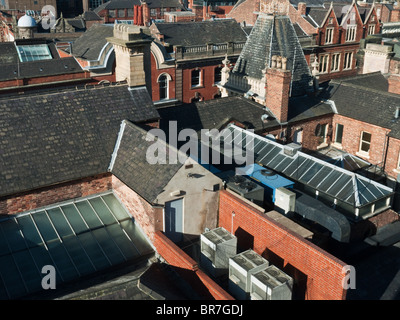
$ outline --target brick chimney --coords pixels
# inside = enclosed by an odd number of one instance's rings
[[[306,15],[307,4],[304,2],[299,2],[298,5],[298,9],[297,7],[298,12],[302,15]]]
[[[267,108],[269,108],[279,122],[286,122],[288,119],[288,108],[290,91],[291,77],[291,72],[288,70],[286,70],[286,63],[287,59],[285,57],[277,56],[272,57],[271,67],[265,70],[266,82],[266,95],[265,104]]]
[[[400,94],[400,74],[396,73],[392,73],[388,78],[388,92],[398,94]]]

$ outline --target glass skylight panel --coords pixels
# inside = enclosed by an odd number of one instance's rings
[[[266,163],[263,161],[262,162],[270,168],[278,171],[276,168],[287,158],[285,155],[281,154],[277,154],[275,157],[271,158],[271,160],[270,161]],[[267,157],[268,159],[268,156]]]
[[[52,59],[52,56],[49,48],[47,44],[38,44],[36,45],[24,45],[16,46],[19,57],[21,62],[34,61],[41,60]]]
[[[328,194],[332,194],[329,191],[332,186],[337,183],[342,174],[341,172],[334,170],[333,170],[330,175],[325,178],[318,186],[317,188],[322,191]]]
[[[10,218],[0,222],[0,299],[16,298],[42,290],[41,283],[43,275],[41,271],[43,266],[50,265],[55,267],[57,284],[75,280],[81,277],[110,267],[154,251],[139,229],[135,225],[129,214],[113,194],[109,194],[76,201],[72,203],[56,205],[52,207],[34,212],[25,213],[15,218]]]
[[[336,198],[340,199],[341,200],[345,200],[341,197],[339,197],[339,193],[343,188],[345,186],[349,183],[352,183],[352,177],[346,174],[343,174],[335,183],[331,185],[328,191],[328,192]]]

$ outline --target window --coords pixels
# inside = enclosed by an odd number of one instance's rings
[[[325,40],[325,44],[331,44],[333,41],[334,28],[327,28],[326,31]]]
[[[346,70],[350,69],[352,68],[353,52],[346,52],[344,55],[344,64],[343,69]]]
[[[134,13],[132,8],[128,8],[127,11],[127,16],[129,17],[133,17]]]
[[[378,18],[380,18],[381,12],[381,8],[378,8],[377,10],[377,14]]]
[[[156,16],[157,14],[157,10],[155,9],[150,9],[150,15],[152,16]]]
[[[214,83],[220,83],[222,79],[222,67],[216,67],[214,70]]]
[[[341,124],[336,124],[335,141],[335,143],[340,144],[342,144],[343,130],[344,126]]]
[[[319,135],[319,144],[323,146],[325,146],[327,142],[327,136],[328,124],[321,124],[320,127],[318,137]]]
[[[160,100],[167,99],[168,99],[168,81],[166,76],[165,75],[161,75],[159,78],[159,86]]]
[[[369,25],[368,28],[368,35],[372,35],[375,34],[375,25],[373,24],[374,25]]]
[[[163,17],[165,12],[167,12],[167,9],[165,8],[161,8],[161,17]]]
[[[329,55],[321,55],[320,57],[319,72],[322,73],[327,73],[328,71]]]
[[[346,31],[346,37],[345,41],[347,42],[351,42],[356,40],[356,34],[357,26],[355,25],[348,25]]]
[[[400,170],[400,151],[399,154],[397,165],[397,168],[395,169]]]
[[[331,70],[332,72],[336,72],[340,70],[340,53],[336,53],[332,54],[331,66]]]
[[[363,131],[361,134],[360,146],[359,151],[365,153],[369,153],[370,149],[371,139],[371,134]]]
[[[193,87],[200,86],[201,84],[201,71],[197,69],[193,70],[192,69],[191,76],[191,86]]]
[[[119,9],[118,12],[118,17],[120,18],[125,17],[125,10],[123,9]]]
[[[22,45],[16,46],[20,61],[22,62],[33,61],[41,60],[52,59],[52,56],[49,48],[47,44],[38,44],[36,45]]]
[[[109,17],[114,18],[115,18],[116,14],[116,11],[115,13],[116,10],[108,10],[108,13]]]

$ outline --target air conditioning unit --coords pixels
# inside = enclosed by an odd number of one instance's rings
[[[281,213],[285,213],[286,214],[289,212],[293,212],[295,211],[295,207],[296,193],[293,192],[286,188],[282,187],[275,189],[275,210]]]
[[[291,156],[294,156],[297,152],[301,150],[301,145],[296,143],[290,143],[286,145],[284,145],[283,151],[284,149],[284,154]]]
[[[200,235],[200,265],[210,274],[215,277],[218,277],[227,274],[229,265],[229,258],[235,256],[237,253],[237,238],[225,229],[221,227],[206,232]]]
[[[258,184],[254,181],[244,176],[240,175],[236,175],[229,178],[227,182],[227,188],[233,191],[243,197],[247,199],[260,206],[263,206],[264,200],[264,188]]]
[[[250,298],[250,284],[251,280],[250,275],[267,268],[269,266],[269,262],[251,249],[249,249],[229,259],[229,290],[236,299],[242,300],[246,300]]]
[[[293,279],[275,266],[271,265],[265,269],[255,273],[251,275],[250,290],[250,296],[252,300],[292,300]]]

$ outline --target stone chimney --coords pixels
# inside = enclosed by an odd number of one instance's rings
[[[306,15],[307,4],[304,2],[299,2],[298,5],[297,9],[300,14],[302,15]]]
[[[265,104],[267,108],[269,108],[279,122],[286,122],[288,119],[288,108],[290,92],[291,76],[290,70],[286,70],[287,57],[278,56],[272,56],[271,63],[271,67],[265,70],[266,84],[266,93]]]
[[[115,75],[116,73],[116,81],[122,81],[127,80],[129,86],[131,87],[146,86],[149,92],[151,92],[151,58],[150,46],[152,41],[151,37],[144,33],[147,28],[132,25],[120,24],[115,24],[114,26],[113,37],[107,38],[107,41],[113,44],[114,48],[116,64]]]

